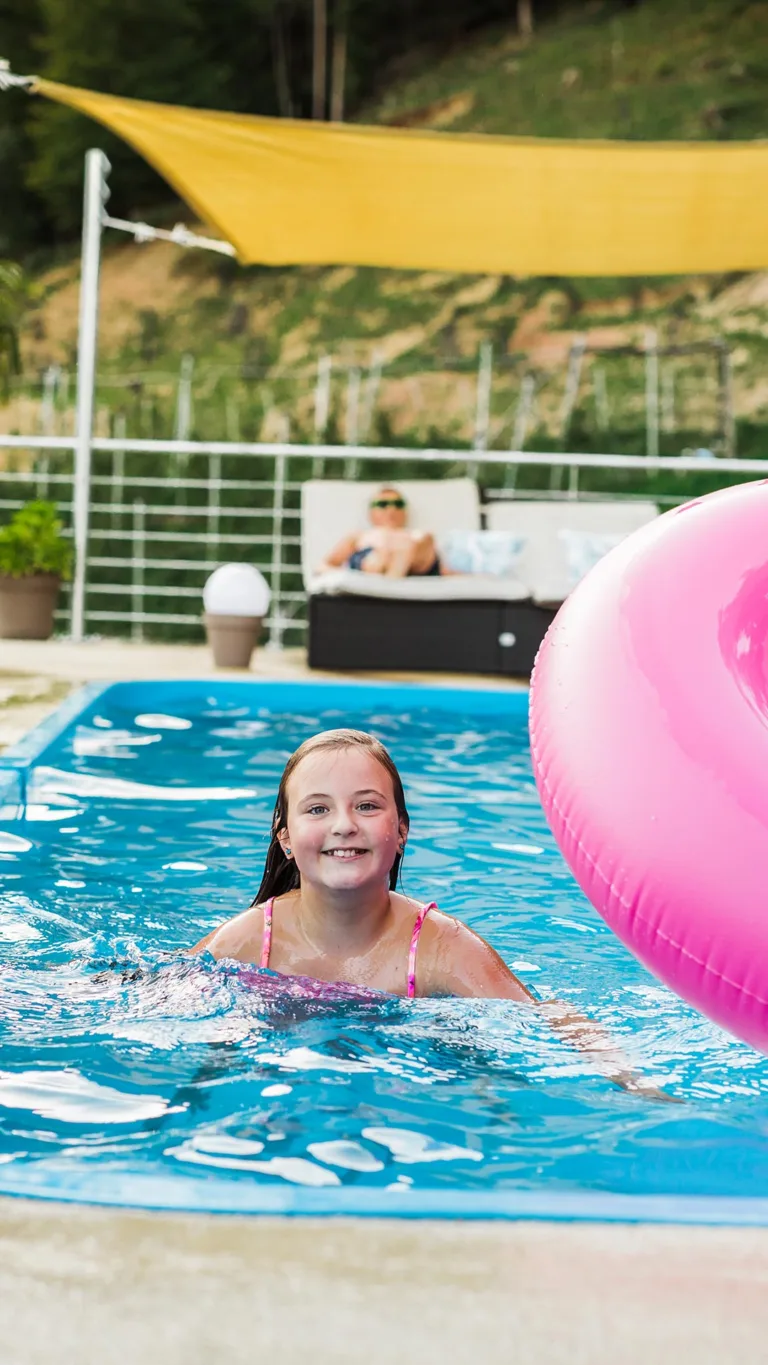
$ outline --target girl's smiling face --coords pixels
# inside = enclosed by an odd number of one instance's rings
[[[287,788],[288,807],[287,828],[278,834],[284,853],[289,847],[303,879],[332,891],[353,890],[381,882],[388,886],[389,873],[408,831],[399,819],[390,775],[378,760],[365,750],[351,747],[306,754],[290,776]]]

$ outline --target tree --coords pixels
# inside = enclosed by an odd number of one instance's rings
[[[47,236],[50,228],[39,199],[25,183],[25,168],[31,160],[33,151],[29,133],[29,117],[33,100],[20,90],[0,95],[0,256],[16,256],[29,249],[30,245]],[[0,0],[0,55],[10,60],[15,71],[25,73],[35,70],[38,57],[36,45],[41,36],[42,22],[38,0]]]
[[[521,35],[526,36],[532,35],[534,28],[533,0],[517,0],[517,23],[518,29]]]
[[[323,119],[325,115],[326,101],[327,29],[327,19],[326,0],[313,0],[313,100],[312,115],[314,119]]]
[[[331,121],[340,122],[344,119],[348,47],[349,8],[346,0],[336,0],[334,11],[334,26],[330,112]]]
[[[12,261],[0,260],[0,394],[7,401],[11,376],[20,372],[19,331],[22,316],[29,299],[29,284],[20,266]]]
[[[41,74],[56,80],[123,95],[163,102],[217,107],[226,102],[226,72],[217,64],[205,60],[204,29],[196,0],[77,0],[39,0],[43,22]],[[80,220],[84,153],[90,145],[102,147],[114,165],[112,181],[115,209],[124,213],[168,193],[152,170],[122,142],[76,112],[43,100],[33,102],[30,130],[35,153],[26,181],[45,203],[62,233],[76,235]]]

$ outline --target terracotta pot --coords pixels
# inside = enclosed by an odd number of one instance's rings
[[[17,578],[0,575],[0,638],[21,639],[48,639],[53,632],[54,614],[60,587],[60,579],[57,575],[40,574]]]
[[[208,641],[213,653],[215,666],[219,667],[247,669],[262,631],[263,617],[235,616],[205,613],[203,618]]]

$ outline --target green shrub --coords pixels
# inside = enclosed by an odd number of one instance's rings
[[[72,552],[71,544],[62,536],[62,524],[57,515],[55,505],[44,501],[34,501],[27,504],[16,513],[9,524],[0,529],[0,575],[17,578],[40,574],[53,574],[65,579],[71,578]]]

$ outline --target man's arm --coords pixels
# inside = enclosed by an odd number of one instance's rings
[[[321,573],[330,568],[341,567],[346,563],[357,547],[357,536],[353,534],[341,539],[318,566],[317,572]]]

